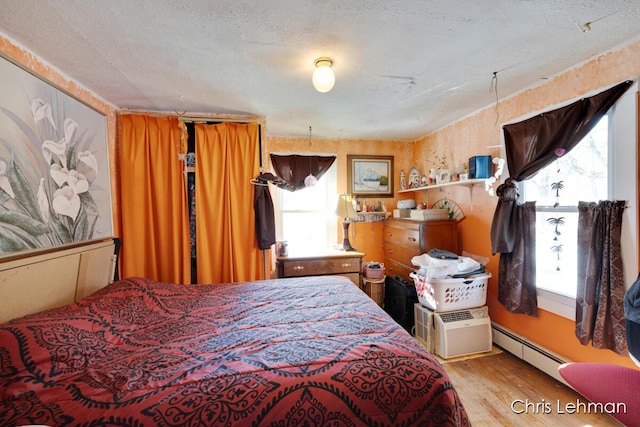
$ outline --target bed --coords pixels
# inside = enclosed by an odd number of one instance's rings
[[[218,285],[175,285],[138,278],[121,279],[74,303],[16,319],[0,325],[0,426],[35,424],[54,426],[81,425],[157,426],[292,425],[333,425],[337,426],[414,425],[464,426],[471,425],[458,395],[440,364],[378,306],[347,279],[332,275]]]

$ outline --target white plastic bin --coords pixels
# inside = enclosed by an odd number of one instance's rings
[[[470,276],[466,278],[454,278],[428,279],[424,276],[412,272],[410,276],[414,281],[419,301],[422,305],[436,312],[441,312],[457,310],[477,307],[485,305],[487,293],[488,279],[492,276],[491,273],[487,272]]]

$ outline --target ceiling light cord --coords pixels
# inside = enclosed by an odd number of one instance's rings
[[[309,174],[304,180],[305,187],[312,187],[316,185],[318,181],[318,180],[312,173],[312,166],[311,162],[312,156],[308,156],[309,158]],[[312,128],[313,127],[309,126],[309,144],[311,147],[311,136]]]
[[[495,97],[496,103],[495,108],[496,114],[496,118],[495,125],[497,125],[499,120],[499,105],[498,84],[498,78],[497,71],[493,71],[493,76],[491,80],[489,91],[491,93],[495,92]]]

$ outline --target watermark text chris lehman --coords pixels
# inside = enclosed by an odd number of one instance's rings
[[[550,401],[541,398],[538,402],[527,399],[516,399],[511,402],[511,410],[517,414],[610,414],[627,414],[627,405],[622,402],[591,402],[578,400],[564,402],[560,400]]]

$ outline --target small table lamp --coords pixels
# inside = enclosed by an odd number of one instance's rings
[[[348,231],[350,223],[355,219],[357,219],[357,214],[352,203],[352,196],[347,194],[340,194],[335,212],[338,217],[344,218],[342,223],[343,229],[343,240],[342,247],[338,248],[339,250],[350,251],[355,251],[356,249],[350,245]]]

